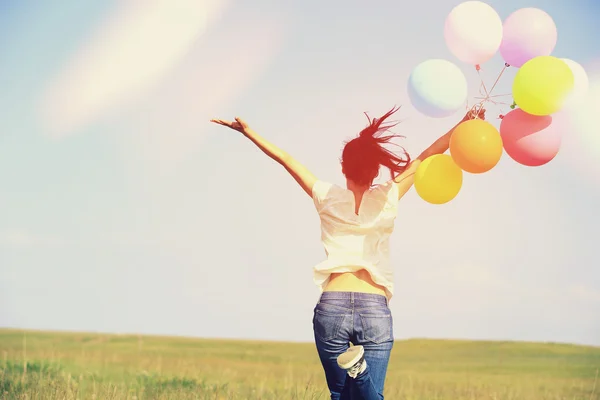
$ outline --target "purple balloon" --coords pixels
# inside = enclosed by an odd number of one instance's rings
[[[542,10],[535,8],[523,8],[514,12],[504,21],[503,28],[503,39],[499,51],[506,63],[515,67],[520,67],[528,61],[539,56],[549,56],[555,48],[557,40],[557,29],[552,17]]]

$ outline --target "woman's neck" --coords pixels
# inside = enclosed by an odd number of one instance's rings
[[[358,195],[363,193],[370,188],[371,185],[358,184],[355,182],[351,180],[347,179],[347,189]]]
[[[359,215],[360,206],[361,206],[364,193],[370,188],[370,185],[360,185],[350,180],[347,180],[347,187],[353,194],[355,207],[354,211],[356,215]]]

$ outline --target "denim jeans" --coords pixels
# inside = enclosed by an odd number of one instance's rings
[[[385,297],[381,295],[351,292],[323,292],[314,310],[313,325],[316,347],[325,372],[327,384],[330,391],[332,400],[362,400],[383,399],[384,383],[390,354],[394,343],[392,316]],[[347,375],[346,371],[337,366],[337,357],[349,348],[349,341],[354,345],[360,345],[364,347],[367,369],[354,379]]]

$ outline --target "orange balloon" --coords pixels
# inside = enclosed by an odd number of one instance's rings
[[[491,170],[499,161],[503,152],[503,143],[499,131],[492,125],[488,122],[478,119],[474,119],[461,123],[453,132],[450,141],[450,152],[452,157],[455,162],[462,170],[472,173],[482,173]]]

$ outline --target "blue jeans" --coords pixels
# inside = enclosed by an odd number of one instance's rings
[[[385,297],[381,295],[350,292],[323,292],[314,310],[313,325],[316,347],[325,372],[327,384],[330,391],[332,400],[362,400],[383,399],[384,383],[391,351],[394,343],[392,316]],[[337,357],[349,348],[349,341],[354,345],[360,345],[364,347],[367,369],[354,379],[347,375],[346,371],[337,366]]]

